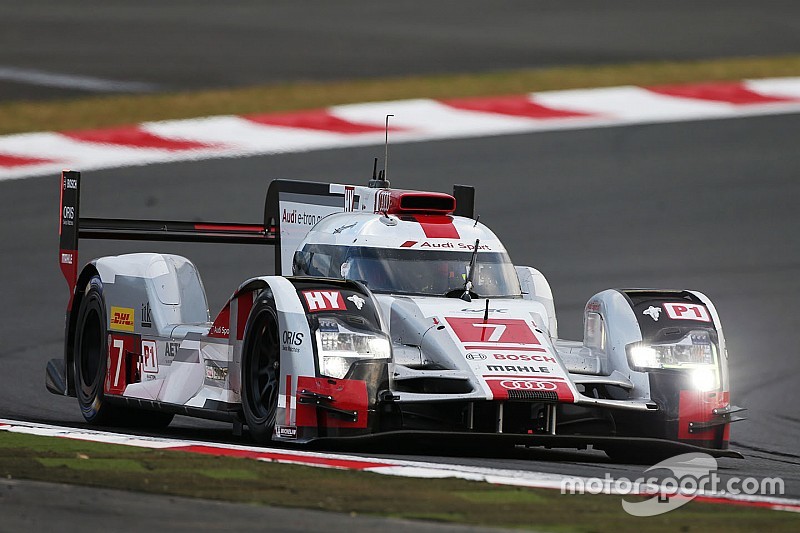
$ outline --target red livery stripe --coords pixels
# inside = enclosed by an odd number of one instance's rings
[[[591,116],[580,112],[550,108],[534,102],[526,95],[513,95],[509,96],[453,99],[439,100],[444,104],[457,109],[499,114],[511,116],[538,119],[550,119]]]
[[[565,381],[565,379],[557,376],[547,375],[549,376],[542,377],[537,374],[488,374],[483,376],[483,378],[488,379],[533,379],[547,381]]]
[[[463,345],[464,349],[469,350],[490,350],[500,352],[524,351],[543,352],[547,352],[546,349],[539,347],[522,346],[506,347],[499,347],[495,344],[489,343],[481,345]]]
[[[332,115],[324,109],[278,114],[268,114],[246,115],[241,118],[260,124],[286,127],[307,129],[345,134],[356,134],[380,132],[384,132],[384,127],[350,122]],[[389,130],[397,131],[396,127]]]
[[[213,148],[218,148],[219,146],[193,141],[172,139],[162,137],[148,132],[136,126],[106,129],[88,130],[61,133],[63,135],[76,140],[85,142],[114,145],[135,148],[144,148],[177,151]]]
[[[453,223],[452,217],[445,215],[416,215],[412,217],[421,225],[426,237],[431,238],[459,239],[460,237]]]
[[[263,233],[265,227],[256,225],[236,225],[214,224],[195,224],[194,226],[197,231],[227,231],[250,232]]]
[[[292,376],[287,374],[286,378],[285,399],[285,425],[290,427],[291,423],[291,409],[292,387]]]
[[[0,154],[0,167],[5,167],[9,168],[41,164],[50,163],[54,163],[55,161],[49,159],[26,157],[8,155]]]
[[[668,96],[726,103],[736,105],[748,105],[793,102],[798,102],[796,99],[777,97],[760,94],[749,89],[739,82],[729,83],[711,83],[688,85],[677,85],[649,87],[644,88],[649,91]]]

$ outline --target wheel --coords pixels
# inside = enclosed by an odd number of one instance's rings
[[[128,408],[109,405],[104,398],[104,382],[106,375],[108,347],[107,317],[103,297],[103,286],[99,276],[94,276],[87,284],[77,317],[74,351],[76,394],[83,417],[91,425],[112,425],[142,428],[166,428],[171,422],[175,415],[168,413]]]
[[[262,294],[254,304],[247,321],[242,356],[242,406],[245,420],[252,436],[259,443],[264,444],[271,441],[275,426],[280,380],[280,352],[278,320],[271,294]]]
[[[87,285],[78,312],[75,337],[74,356],[76,387],[76,395],[83,416],[88,423],[95,425],[102,425],[111,423],[114,416],[114,407],[104,402],[104,381],[106,373],[107,341],[107,317],[102,293],[103,287],[99,276],[94,276]]]

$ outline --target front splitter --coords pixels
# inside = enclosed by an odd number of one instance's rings
[[[451,450],[473,450],[521,446],[551,449],[585,449],[590,446],[596,449],[607,450],[628,450],[641,453],[650,457],[661,456],[666,457],[687,453],[704,453],[716,458],[743,458],[743,454],[732,450],[707,448],[687,443],[654,438],[636,437],[573,435],[515,434],[406,430],[400,430],[366,435],[341,437],[322,437],[311,440],[309,446],[319,449],[354,450],[361,449],[394,451],[422,447],[427,449],[441,447]]]

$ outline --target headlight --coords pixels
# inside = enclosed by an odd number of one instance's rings
[[[628,361],[631,368],[640,371],[654,369],[670,369],[685,370],[690,372],[693,385],[699,390],[706,391],[718,388],[719,383],[718,359],[716,346],[708,331],[698,330],[692,330],[677,342],[652,344],[636,343],[628,345],[627,349]]]
[[[382,333],[358,331],[349,328],[337,319],[331,318],[319,319],[319,327],[316,333],[320,373],[327,376],[340,379],[345,377],[354,361],[369,359],[388,359],[391,353],[389,340]]]
[[[717,374],[715,369],[707,368],[696,368],[692,370],[692,381],[694,388],[702,392],[710,391],[714,390],[718,387],[717,382]]]

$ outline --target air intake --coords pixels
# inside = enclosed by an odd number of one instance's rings
[[[456,202],[454,197],[448,194],[431,192],[421,192],[391,191],[389,206],[387,211],[391,214],[428,214],[447,215],[453,213],[456,207]]]
[[[536,400],[548,402],[558,402],[558,396],[556,392],[552,391],[543,391],[521,390],[508,390],[508,400]]]

